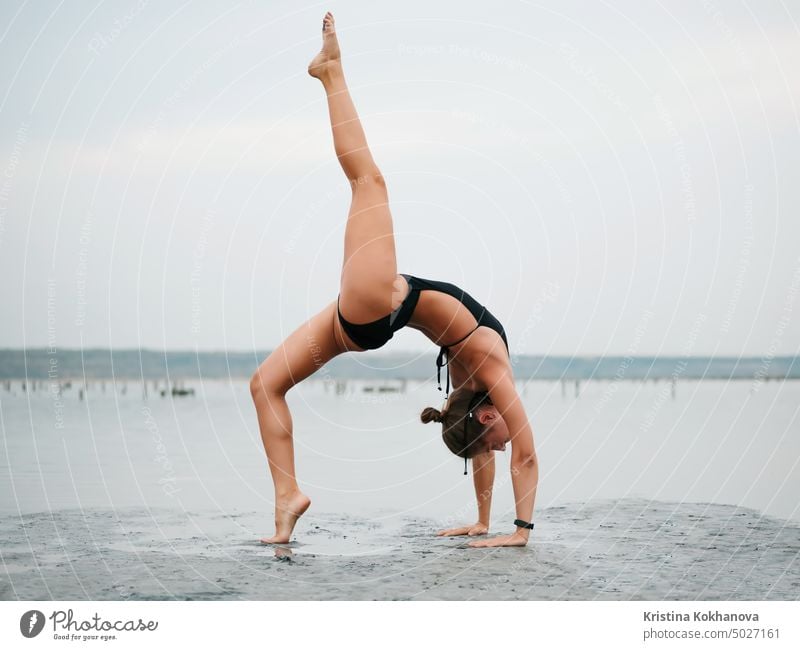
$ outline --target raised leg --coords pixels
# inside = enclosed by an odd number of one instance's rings
[[[309,507],[310,499],[299,490],[295,473],[292,425],[291,415],[286,400],[286,394],[291,387],[313,374],[333,357],[346,349],[337,339],[341,334],[336,312],[336,303],[334,302],[297,329],[260,365],[250,382],[251,393],[257,412],[259,427],[275,489],[275,533],[272,537],[261,539],[265,543],[283,543],[288,542],[297,520]]]
[[[339,305],[343,316],[354,323],[368,322],[384,316],[400,304],[407,289],[406,280],[397,274],[393,229],[385,182],[369,151],[364,133],[344,79],[332,15],[327,13],[323,22],[323,48],[309,66],[309,73],[321,80],[326,91],[336,154],[352,188],[352,200],[345,231],[345,250]],[[298,519],[310,506],[310,499],[300,491],[295,473],[291,414],[285,396],[290,388],[315,372],[336,355],[356,347],[345,335],[338,320],[337,303],[333,302],[328,307],[295,331],[261,364],[251,380],[250,388],[258,416],[259,427],[275,489],[275,535],[261,540],[266,543],[284,543],[288,541]]]
[[[384,316],[398,306],[405,296],[407,286],[404,279],[397,274],[396,255],[392,220],[385,181],[370,152],[364,132],[345,80],[333,16],[328,12],[323,21],[323,48],[309,66],[309,74],[321,80],[326,92],[335,151],[342,168],[351,185],[352,199],[345,232],[344,255],[340,292],[340,308],[345,318],[356,323],[368,322]]]

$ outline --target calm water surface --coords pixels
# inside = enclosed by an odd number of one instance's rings
[[[535,382],[519,387],[534,430],[541,471],[537,508],[602,499],[629,498],[738,505],[780,518],[800,520],[800,382],[678,381],[673,398],[670,382],[596,381],[565,385],[558,382]],[[165,398],[155,396],[150,384],[149,399],[142,399],[141,384],[125,384],[92,384],[82,402],[74,385],[58,399],[45,389],[23,392],[19,382],[0,394],[1,437],[0,508],[3,512],[32,512],[77,507],[119,508],[133,506],[255,510],[271,514],[272,487],[247,382],[206,381],[194,383],[195,397]],[[366,392],[371,385],[350,381],[343,395],[321,380],[302,383],[289,394],[294,421],[298,478],[319,512],[428,517],[443,521],[472,519],[474,511],[471,478],[463,476],[463,464],[446,450],[433,426],[420,424],[418,414],[425,405],[440,406],[441,395],[431,383],[408,383],[403,392]],[[506,453],[499,453],[493,516],[499,522],[514,516]]]

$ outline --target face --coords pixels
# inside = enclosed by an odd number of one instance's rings
[[[505,422],[497,410],[494,406],[487,406],[480,409],[478,416],[478,420],[487,427],[481,439],[484,446],[483,451],[504,451],[507,443],[510,441],[510,433]]]

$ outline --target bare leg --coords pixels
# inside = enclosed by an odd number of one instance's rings
[[[337,341],[338,322],[335,302],[294,331],[262,364],[250,381],[251,393],[257,412],[260,431],[275,489],[275,533],[272,537],[261,539],[265,543],[283,543],[288,542],[297,520],[309,508],[310,500],[298,487],[295,472],[292,427],[292,419],[286,400],[286,394],[290,388],[312,374],[344,349]]]
[[[326,92],[335,150],[339,161],[352,189],[352,200],[345,233],[344,262],[341,279],[340,306],[343,316],[353,322],[368,322],[384,316],[398,306],[405,296],[407,287],[404,279],[397,274],[395,246],[392,221],[385,182],[370,152],[365,135],[345,80],[333,17],[329,12],[323,20],[323,48],[309,65],[309,73],[321,81]]]
[[[309,73],[321,80],[326,91],[336,153],[341,165],[351,184],[353,195],[345,233],[345,254],[339,305],[343,315],[353,322],[367,322],[383,316],[399,305],[405,296],[406,282],[397,272],[392,222],[385,183],[369,151],[364,133],[344,79],[332,15],[326,14],[323,24],[323,48],[309,66]],[[334,302],[290,335],[261,365],[251,380],[251,391],[258,415],[259,426],[275,489],[275,536],[261,540],[267,543],[284,543],[288,541],[298,519],[310,506],[310,499],[299,490],[295,473],[291,415],[285,397],[290,388],[312,374],[334,356],[355,347],[342,331]]]

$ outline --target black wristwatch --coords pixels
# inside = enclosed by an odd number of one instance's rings
[[[514,524],[515,526],[527,529],[534,529],[534,523],[532,523],[526,522],[520,519],[515,519]]]

